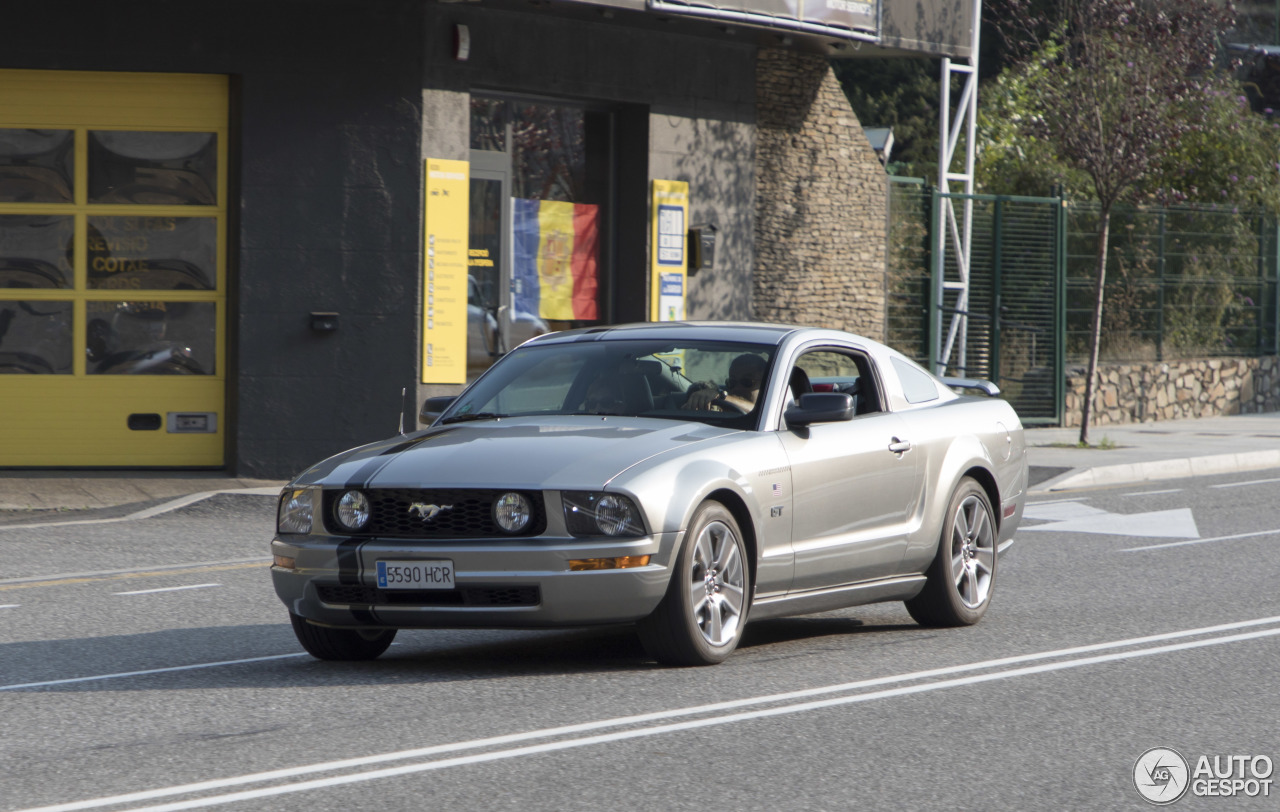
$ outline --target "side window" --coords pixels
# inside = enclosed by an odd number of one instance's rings
[[[860,415],[880,411],[879,400],[874,388],[874,379],[869,373],[869,361],[860,356],[833,350],[815,350],[801,355],[792,371],[790,381],[792,398],[797,399],[806,392],[841,392],[849,394],[854,398],[855,414]]]
[[[898,358],[893,358],[892,362],[902,385],[904,397],[909,403],[916,404],[936,400],[939,396],[937,385],[933,377],[922,369],[910,363]]]

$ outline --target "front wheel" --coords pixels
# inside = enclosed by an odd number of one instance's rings
[[[290,619],[296,638],[307,652],[318,659],[341,661],[355,661],[376,659],[390,646],[396,634],[397,629],[346,629],[318,626],[291,612]]]
[[[994,585],[997,551],[997,532],[989,499],[982,487],[974,479],[966,478],[961,481],[949,503],[937,554],[927,573],[926,585],[918,596],[905,602],[908,612],[921,625],[942,627],[972,625],[979,621],[989,605]]]
[[[672,578],[667,593],[653,614],[638,624],[641,639],[648,653],[662,664],[687,666],[716,664],[726,659],[739,643],[745,625],[749,600],[750,579],[745,547],[736,519],[721,503],[705,502],[695,514],[688,533],[675,561]]]

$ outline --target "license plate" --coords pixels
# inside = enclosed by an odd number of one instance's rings
[[[431,560],[429,561],[377,561],[376,566],[378,587],[384,589],[452,589],[456,587],[453,563],[449,560]]]

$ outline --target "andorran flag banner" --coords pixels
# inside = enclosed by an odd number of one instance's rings
[[[514,198],[513,203],[513,272],[515,284],[514,306],[518,310],[549,320],[594,320],[598,318],[597,299],[598,277],[599,209],[597,205]]]

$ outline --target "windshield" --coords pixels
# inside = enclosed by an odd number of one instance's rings
[[[609,340],[526,346],[511,352],[458,398],[441,419],[444,423],[509,416],[598,414],[692,420],[739,428],[754,427],[760,392],[766,383],[775,348],[767,345],[704,341]]]

